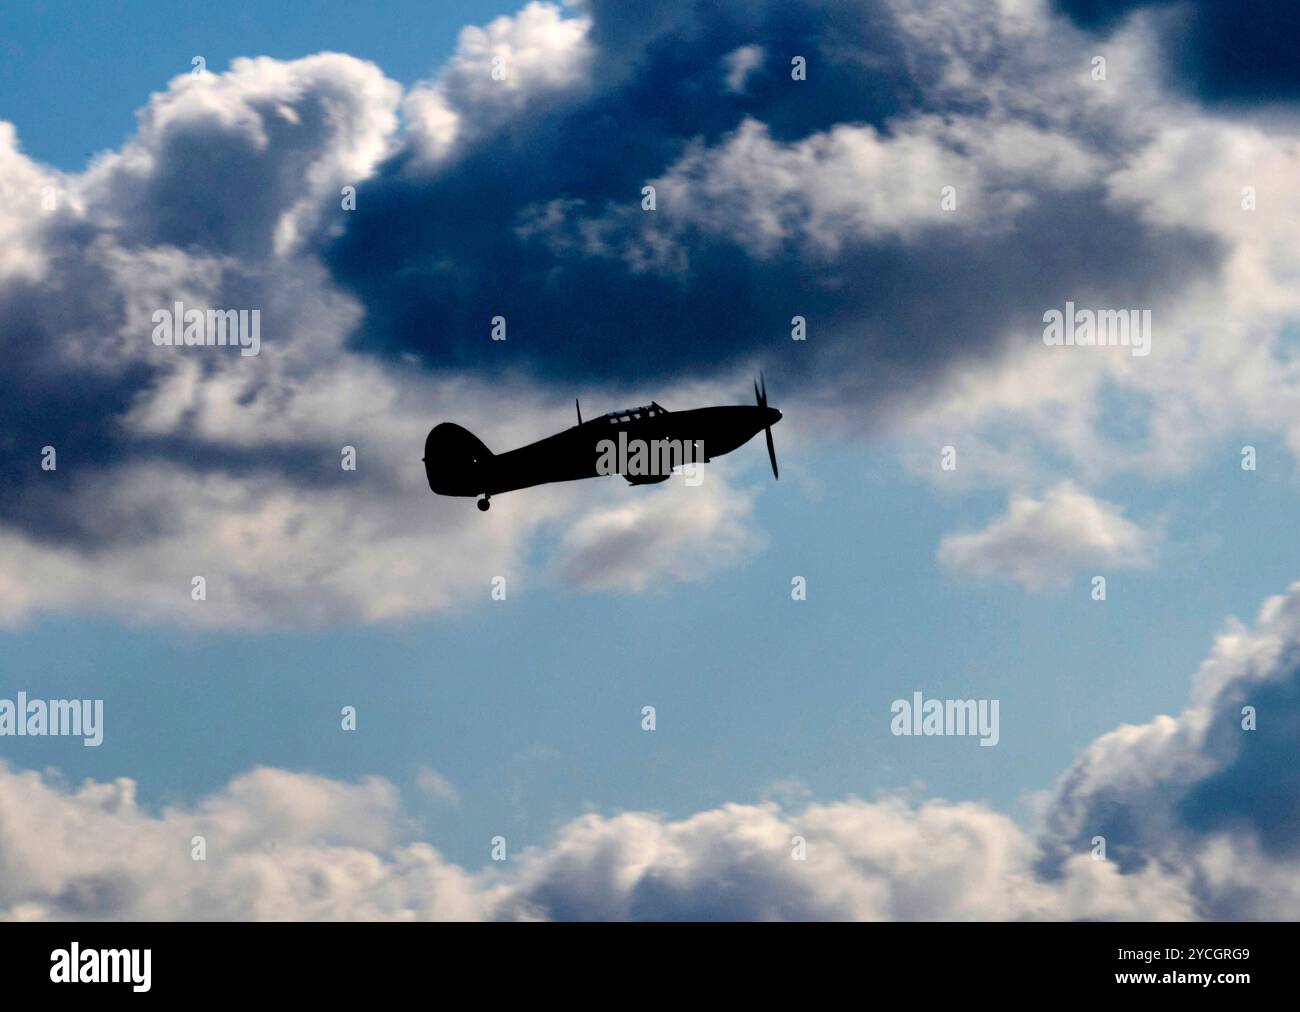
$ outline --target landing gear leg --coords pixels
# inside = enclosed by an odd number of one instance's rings
[[[490,496],[485,495],[477,501],[476,505],[479,510],[485,512],[489,510],[490,506]]]

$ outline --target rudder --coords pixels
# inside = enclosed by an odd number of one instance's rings
[[[494,455],[481,440],[468,430],[454,423],[446,422],[433,427],[426,438],[423,461],[430,490],[438,494],[457,496],[476,496],[487,490],[487,465]]]

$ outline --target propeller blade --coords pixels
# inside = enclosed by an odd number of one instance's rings
[[[759,390],[757,377],[754,381],[754,388],[756,403],[761,407],[763,404],[763,400]]]
[[[769,425],[765,430],[767,448],[775,479],[779,480],[779,474],[771,429]]]
[[[767,405],[767,400],[765,380],[764,374],[760,370],[759,379],[761,387],[761,403],[765,408]]]

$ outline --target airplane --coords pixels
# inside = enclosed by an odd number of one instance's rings
[[[435,425],[426,438],[423,460],[430,490],[442,496],[476,497],[479,511],[489,510],[491,496],[554,482],[584,479],[619,472],[633,485],[659,483],[671,476],[671,465],[644,470],[629,465],[626,452],[613,470],[609,468],[611,446],[628,447],[638,440],[665,446],[674,442],[683,453],[672,456],[672,462],[707,461],[740,447],[761,431],[765,432],[767,448],[775,479],[779,477],[771,426],[782,418],[781,411],[768,406],[765,384],[760,376],[754,385],[756,405],[712,406],[672,413],[656,403],[623,411],[612,412],[583,422],[579,403],[575,401],[579,422],[569,429],[502,454],[493,454],[480,439],[466,429],[450,421]],[[660,463],[668,464],[666,449]]]

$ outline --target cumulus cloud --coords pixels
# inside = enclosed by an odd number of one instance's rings
[[[1275,109],[1265,118],[1238,106],[1231,117],[1160,88],[1158,76],[1138,72],[1166,39],[1164,16],[1181,17],[1205,5],[1181,4],[1161,12],[1141,11],[1094,47],[1108,58],[1107,81],[1080,87],[1085,105],[1128,97],[1135,100],[1124,107],[1110,106],[1124,150],[1105,149],[1102,174],[1109,204],[1159,228],[1191,228],[1219,248],[1214,267],[1178,290],[1141,287],[1123,293],[1075,292],[1039,305],[1039,316],[1018,321],[1004,357],[976,362],[948,376],[927,399],[910,394],[911,408],[893,419],[915,472],[933,476],[930,448],[938,437],[960,431],[965,469],[958,479],[969,484],[1015,484],[1067,474],[1090,483],[1118,475],[1181,475],[1204,464],[1226,432],[1252,443],[1262,432],[1282,437],[1294,453],[1300,444],[1294,421],[1299,388],[1289,343],[1300,312],[1293,278],[1300,249],[1288,214],[1270,215],[1300,162],[1300,123],[1293,108]],[[1066,297],[1079,304],[1152,310],[1152,358],[1140,361],[1115,349],[1046,349],[1042,343],[1042,311],[1062,306]],[[1224,30],[1220,42],[1230,46],[1241,33]]]
[[[877,419],[891,393],[931,384],[963,362],[999,352],[1017,324],[1038,316],[1071,287],[1118,298],[1174,290],[1214,269],[1218,249],[1198,227],[1135,226],[1130,212],[1109,202],[1104,177],[1152,128],[1141,115],[1116,116],[1115,104],[1052,55],[1083,43],[1086,36],[1040,9],[997,12],[973,3],[939,11],[931,2],[758,4],[739,9],[675,5],[649,16],[600,3],[586,5],[591,87],[546,94],[545,106],[455,150],[424,174],[399,156],[367,184],[371,209],[326,251],[333,277],[371,310],[363,342],[372,351],[494,371],[501,363],[474,339],[487,311],[520,323],[530,340],[514,350],[535,374],[555,380],[581,374],[617,379],[724,370],[767,350],[795,312],[816,323],[820,342],[792,366],[808,387],[828,386],[842,426]],[[718,69],[725,57],[750,66],[741,95]],[[788,53],[804,54],[817,71],[800,83],[789,76]],[[641,211],[643,186],[659,188],[655,212]],[[447,213],[449,206],[475,206],[474,222]],[[944,186],[956,190],[956,208],[943,208]],[[964,27],[936,34],[935,21]]]
[[[547,843],[513,852],[507,865],[464,870],[412,835],[394,786],[377,777],[348,784],[312,774],[257,768],[192,804],[151,811],[138,804],[132,780],[74,785],[0,764],[0,916],[9,919],[804,919],[1294,919],[1300,915],[1300,745],[1300,583],[1265,603],[1253,628],[1232,621],[1194,679],[1190,705],[1180,714],[1116,729],[1090,744],[1050,791],[1038,826],[1029,830],[978,802],[914,801],[896,795],[813,804],[798,795],[757,804],[727,804],[676,820],[652,812],[588,813],[561,827]],[[426,769],[423,789],[446,796],[446,781]],[[1105,840],[1105,860],[1095,860],[1098,836]],[[192,860],[200,836],[207,860]]]
[[[765,539],[754,527],[752,513],[756,489],[740,489],[717,474],[708,474],[694,487],[684,480],[674,481],[635,501],[599,507],[586,511],[569,526],[559,547],[560,564],[566,577],[580,587],[639,591],[664,580],[698,581],[764,547]]]
[[[833,263],[845,247],[879,239],[918,240],[945,221],[971,241],[1011,227],[1015,215],[1035,202],[1043,189],[1076,190],[1087,186],[1098,168],[1090,152],[1073,140],[1027,125],[918,117],[899,124],[886,136],[870,126],[841,125],[788,144],[775,142],[765,124],[748,117],[716,147],[694,145],[654,183],[664,195],[668,225],[647,231],[657,246],[701,233],[728,237],[762,261],[791,246],[808,251],[818,262]],[[972,207],[970,213],[953,217],[940,199],[946,186]],[[605,238],[615,222],[581,222],[578,231],[590,238]],[[669,263],[675,267],[689,261],[684,251]],[[643,253],[638,263],[653,264],[652,256]]]
[[[1058,783],[1045,826],[1054,846],[1047,868],[1095,834],[1105,837],[1109,857],[1125,871],[1158,866],[1177,872],[1186,882],[1196,908],[1214,919],[1294,919],[1300,902],[1300,777],[1296,773],[1300,718],[1300,584],[1292,584],[1287,593],[1266,600],[1253,629],[1234,621],[1219,638],[1195,677],[1190,706],[1176,717],[1161,716],[1144,725],[1120,727],[1095,741]]]
[[[932,802],[916,807],[899,799],[855,800],[788,811],[772,803],[724,806],[676,821],[645,812],[584,816],[564,826],[546,846],[523,850],[506,867],[472,872],[451,863],[427,843],[405,841],[393,787],[378,779],[349,784],[282,770],[257,769],[193,806],[150,813],[137,804],[131,780],[74,787],[0,766],[0,917],[7,919],[367,919],[731,920],[1060,918],[1073,916],[1162,917],[1189,915],[1173,877],[1143,871],[1129,876],[1083,857],[1072,862],[1065,884],[1042,881],[1032,870],[1037,847],[1012,821],[979,805]],[[791,858],[796,835],[806,839],[806,861]],[[201,836],[205,860],[193,860]]]
[[[452,805],[458,805],[460,801],[460,796],[454,785],[445,777],[429,767],[422,765],[417,772],[416,784],[419,790],[430,799]]]
[[[1056,0],[1056,6],[1082,25],[1105,31],[1136,11],[1152,10],[1162,15],[1164,65],[1167,71],[1204,101],[1228,104],[1289,101],[1300,97],[1300,71],[1291,55],[1290,41],[1300,32],[1300,13],[1290,4],[1265,4],[1246,11],[1210,0],[1184,0],[1176,5],[1169,0]]]
[[[410,154],[414,165],[423,172],[435,168],[452,154],[536,108],[583,91],[592,55],[588,39],[589,19],[580,16],[564,17],[556,5],[530,1],[515,17],[500,16],[484,27],[468,26],[462,30],[454,56],[434,81],[417,84],[405,98],[404,107],[409,124]]]
[[[515,124],[418,181],[400,163],[374,180],[381,211],[331,247],[327,258],[339,283],[379,308],[365,337],[372,350],[493,370],[498,364],[458,337],[480,325],[475,316],[448,317],[438,333],[422,326],[419,304],[495,305],[540,337],[562,326],[564,341],[539,339],[520,351],[535,374],[555,380],[582,372],[619,377],[720,368],[770,351],[795,311],[807,318],[818,342],[782,364],[796,405],[827,431],[897,432],[910,459],[928,461],[935,432],[963,432],[964,480],[1000,484],[1069,473],[1091,483],[1123,471],[1145,475],[1185,472],[1225,430],[1283,433],[1293,446],[1298,384],[1285,336],[1300,314],[1294,294],[1295,229],[1242,209],[1243,186],[1277,206],[1296,167],[1297,121],[1289,111],[1254,126],[1205,110],[1149,73],[1165,21],[1143,12],[1106,38],[1107,79],[1088,75],[1099,41],[1035,2],[1008,7],[901,0],[802,7],[759,5],[728,19],[688,5],[615,18],[601,2],[586,5],[595,91],[569,92],[528,124]],[[1040,340],[1043,312],[1067,302],[1154,311],[1154,356],[1141,360],[1095,350],[1046,348]],[[492,228],[469,243],[439,209],[474,193],[494,208]],[[762,50],[738,95],[718,62]],[[818,71],[796,87],[780,55],[798,49]],[[648,102],[658,109],[691,95],[691,116],[645,116]],[[656,212],[642,212],[637,197],[648,182],[659,189]],[[396,239],[378,263],[369,253],[381,235]],[[664,332],[662,319],[690,320],[689,333]],[[1116,404],[1136,425],[1107,425]],[[633,114],[642,128],[631,133],[613,127]],[[955,209],[941,204],[944,186],[953,186]]]
[[[290,62],[267,58],[235,59],[225,74],[179,75],[140,112],[138,133],[120,151],[100,158],[79,182],[92,223],[125,244],[204,249],[247,258],[290,252],[301,242],[342,185],[366,177],[390,148],[401,90],[373,65],[343,54],[325,53]]]
[[[7,918],[254,919],[381,917],[395,909],[396,893],[413,889],[425,898],[412,915],[473,916],[469,878],[439,859],[428,846],[393,847],[392,840],[400,825],[395,788],[376,778],[349,785],[310,775],[260,768],[237,779],[191,808],[149,813],[140,809],[130,780],[72,788],[6,769],[3,774],[5,799],[0,848],[0,903]],[[197,846],[205,849],[207,861],[194,861]]]
[[[55,173],[25,157],[11,127],[0,128],[0,347],[11,367],[1,373],[0,620],[58,608],[93,608],[147,620],[232,625],[380,620],[452,607],[482,574],[471,558],[509,572],[551,518],[566,532],[556,571],[589,587],[636,587],[697,572],[680,560],[717,531],[744,531],[745,496],[693,519],[686,497],[643,489],[594,511],[569,489],[528,493],[529,512],[469,519],[421,489],[416,447],[430,424],[452,417],[496,442],[504,432],[522,442],[551,430],[576,386],[620,394],[698,377],[720,390],[786,345],[790,318],[804,315],[813,338],[783,362],[783,403],[825,432],[898,433],[912,454],[929,453],[937,432],[963,432],[963,480],[1038,483],[1048,458],[1089,484],[1123,468],[1150,474],[1189,468],[1214,435],[1234,426],[1283,434],[1300,453],[1300,381],[1283,336],[1300,316],[1292,268],[1300,247],[1280,208],[1300,162],[1300,125],[1287,113],[1262,126],[1224,121],[1143,71],[1159,42],[1157,12],[1140,11],[1107,36],[1108,80],[1087,77],[1096,38],[1046,5],[896,0],[657,6],[652,12],[594,0],[566,9],[540,3],[465,33],[440,74],[405,91],[371,63],[333,52],[298,60],[236,59],[226,74],[181,75],[145,104],[135,136],[76,175]],[[1148,359],[1042,346],[1041,313],[1066,301],[1154,309],[1156,332]],[[152,347],[150,315],[178,299],[195,308],[260,308],[263,351],[257,358]],[[1100,435],[1103,405],[1120,400],[1142,423],[1122,440]],[[221,606],[190,610],[186,587],[195,574],[228,589]],[[350,482],[336,467],[341,446],[357,446],[362,464]],[[629,522],[660,550],[627,554]],[[493,315],[510,320],[507,345],[485,339]],[[789,53],[807,57],[808,80],[790,79]],[[38,469],[45,445],[58,449],[59,471]],[[644,185],[660,188],[656,211],[639,208]],[[1241,190],[1256,188],[1260,212],[1242,210]],[[342,187],[356,186],[357,210],[341,210]]]
[[[568,394],[558,399],[521,376],[496,380],[450,369],[428,371],[354,352],[349,338],[365,325],[366,307],[333,284],[319,257],[328,236],[344,230],[343,186],[360,186],[399,146],[400,88],[373,65],[339,53],[293,61],[235,60],[227,74],[182,75],[148,102],[134,138],[75,176],[50,173],[23,156],[9,124],[0,131],[5,202],[0,207],[0,286],[0,345],[13,367],[0,376],[0,456],[10,477],[0,489],[0,622],[18,622],[43,610],[101,611],[130,621],[222,627],[251,627],[381,621],[457,607],[495,575],[519,573],[527,543],[544,523],[575,514],[581,496],[571,489],[536,490],[516,511],[502,507],[483,518],[464,503],[430,496],[419,459],[424,434],[435,422],[455,418],[503,449],[569,425]],[[504,51],[511,68],[510,86],[526,97],[570,79],[555,69],[552,49],[582,45],[583,22],[537,5],[467,34],[439,86],[482,127],[487,121],[470,80],[480,58]],[[251,308],[261,312],[261,355],[250,359],[233,350],[154,347],[152,313],[178,301],[190,308]],[[671,495],[645,514],[660,548],[673,555],[672,527],[662,515]],[[356,448],[357,471],[340,469],[343,447]],[[39,467],[45,445],[57,452],[57,470]],[[190,599],[194,577],[206,580],[206,601]],[[586,388],[617,405],[627,393]]]
[[[1117,568],[1148,565],[1153,561],[1156,535],[1123,516],[1119,506],[1093,497],[1066,480],[1048,490],[1040,500],[1026,495],[1012,496],[1006,513],[978,531],[945,535],[937,551],[940,563],[958,574],[975,577],[1002,577],[1018,581],[1030,590],[1067,583],[1071,575],[1082,566]]]

